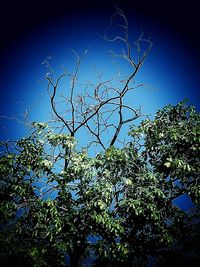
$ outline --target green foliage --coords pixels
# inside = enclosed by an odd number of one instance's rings
[[[175,106],[168,106],[158,111],[153,121],[147,120],[142,122],[140,126],[131,128],[132,143],[121,149],[113,146],[91,159],[86,150],[77,150],[75,138],[66,134],[55,133],[46,123],[33,123],[33,129],[29,136],[20,140],[14,144],[2,143],[2,155],[0,159],[0,244],[1,266],[9,266],[9,258],[15,260],[17,266],[65,266],[64,254],[70,255],[71,266],[77,266],[92,254],[97,266],[147,266],[150,256],[164,261],[169,254],[177,250],[184,254],[186,247],[192,251],[196,246],[196,241],[199,237],[199,214],[200,192],[199,181],[200,159],[200,116],[193,107],[187,106],[184,101]],[[195,205],[194,209],[187,213],[174,206],[173,199],[184,194],[188,194]],[[185,234],[185,232],[190,233],[190,243]],[[96,237],[95,241],[91,243],[91,237]]]
[[[199,200],[199,196],[198,190],[200,167],[200,148],[199,144],[200,140],[200,114],[196,112],[195,108],[192,106],[187,106],[185,100],[174,106],[170,105],[157,112],[154,121],[145,120],[139,128],[133,130],[131,133],[133,136],[135,131],[145,135],[145,154],[155,171],[163,174],[165,178],[169,176],[171,181],[178,180],[181,185],[180,190],[176,189],[173,193],[173,197],[179,194],[188,193],[194,202],[196,204]]]

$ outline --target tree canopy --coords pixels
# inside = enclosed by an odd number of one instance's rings
[[[142,117],[141,108],[133,108],[126,102],[130,92],[144,84],[137,84],[134,79],[150,51],[152,46],[152,41],[141,34],[134,44],[135,57],[129,40],[127,19],[122,10],[117,9],[111,21],[117,16],[122,20],[122,34],[110,39],[106,34],[102,37],[108,42],[121,41],[123,45],[122,54],[111,53],[116,57],[125,60],[131,69],[130,73],[124,77],[119,74],[109,79],[103,79],[103,73],[97,72],[97,83],[87,82],[84,86],[84,94],[77,93],[78,75],[83,58],[73,51],[77,62],[73,73],[67,70],[56,79],[50,74],[46,75],[52,113],[50,122],[30,122],[29,134],[18,141],[1,141],[0,173],[0,266],[8,266],[14,262],[15,266],[32,266],[36,267],[53,266],[146,266],[150,265],[164,266],[170,259],[170,266],[180,260],[199,256],[199,219],[200,189],[199,183],[200,163],[200,115],[196,109],[183,101],[174,106],[169,105],[158,111],[153,120],[146,116],[140,124],[132,124],[135,120]],[[186,211],[177,206],[174,201],[180,197],[188,197],[194,205]],[[87,144],[79,146],[82,141],[76,139],[77,133],[85,129],[92,137]],[[125,124],[130,126],[128,143],[120,140],[120,131]],[[69,87],[65,95],[60,88],[64,78]],[[95,143],[102,149],[95,155],[90,153]],[[60,96],[65,103],[65,112],[62,104],[57,100]],[[105,138],[109,130],[110,136]]]
[[[132,139],[128,145],[120,149],[113,146],[94,157],[90,158],[85,150],[79,152],[76,148],[75,139],[68,135],[56,134],[44,123],[33,123],[33,129],[30,135],[14,143],[8,142],[1,144],[4,152],[0,159],[1,185],[1,223],[0,239],[1,251],[1,259],[3,263],[15,259],[19,266],[30,264],[30,266],[60,266],[65,265],[65,256],[70,255],[70,266],[77,266],[89,257],[93,257],[99,265],[104,264],[108,266],[134,266],[143,266],[155,257],[158,262],[171,253],[196,250],[199,236],[199,167],[200,115],[194,108],[182,102],[174,106],[168,106],[157,112],[154,120],[147,119],[138,126],[133,126],[130,132]],[[193,208],[186,212],[174,205],[173,200],[184,194],[188,194],[194,204]],[[63,164],[67,156],[68,164],[67,169],[60,171],[58,166]],[[66,147],[70,150],[69,156],[64,153]],[[53,154],[57,149],[57,155]]]

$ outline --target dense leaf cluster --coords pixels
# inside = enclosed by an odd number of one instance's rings
[[[184,101],[175,106],[168,106],[157,112],[154,120],[146,120],[138,127],[132,127],[130,134],[132,138],[130,144],[120,149],[113,146],[94,157],[90,157],[86,150],[77,150],[74,138],[68,135],[56,133],[46,123],[33,123],[33,131],[28,137],[13,143],[9,142],[2,143],[2,154],[0,159],[0,266],[7,266],[15,260],[15,266],[62,266],[67,265],[66,258],[70,260],[70,266],[89,266],[89,260],[93,261],[94,266],[147,266],[151,261],[158,265],[170,257],[172,265],[174,255],[181,258],[187,252],[189,258],[192,253],[199,254],[198,240],[199,236],[199,214],[200,192],[199,180],[200,160],[200,114],[192,107],[188,107]],[[184,194],[188,194],[194,205],[192,209],[186,212],[175,206],[173,200]]]

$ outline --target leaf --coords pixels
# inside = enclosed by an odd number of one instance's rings
[[[164,163],[164,164],[168,169],[171,165],[171,162],[167,161],[169,162]]]

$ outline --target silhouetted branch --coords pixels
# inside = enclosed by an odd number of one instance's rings
[[[152,47],[152,43],[150,39],[146,39],[142,33],[132,46],[136,46],[137,53],[137,57],[133,59],[132,51],[132,47],[129,40],[129,28],[128,21],[124,12],[120,8],[116,7],[116,11],[111,18],[111,27],[116,17],[122,19],[122,23],[119,25],[122,30],[122,34],[109,38],[106,31],[102,37],[105,41],[112,42],[118,41],[122,43],[122,53],[120,54],[110,51],[113,56],[121,58],[130,64],[132,71],[126,78],[120,79],[121,76],[119,72],[114,76],[109,79],[103,79],[103,73],[96,70],[98,82],[96,84],[90,81],[85,84],[78,84],[78,76],[82,61],[88,50],[85,51],[81,57],[76,51],[72,51],[76,60],[76,64],[74,73],[70,73],[66,71],[54,83],[52,77],[47,77],[48,81],[48,91],[50,95],[52,110],[57,119],[64,124],[71,136],[75,136],[81,129],[86,129],[93,138],[87,146],[88,147],[95,143],[100,145],[104,150],[115,144],[118,139],[120,133],[123,126],[135,120],[141,116],[141,109],[135,109],[126,103],[127,99],[126,98],[128,92],[144,85],[145,84],[141,84],[133,86],[131,84],[149,53]],[[65,89],[65,93],[60,93],[61,96],[66,104],[66,108],[65,112],[61,111],[56,100],[59,94],[59,89],[60,81],[65,77],[70,81],[68,88]],[[110,140],[105,142],[102,134],[111,129]],[[77,86],[79,85],[85,86],[84,90],[80,93],[77,93]],[[125,118],[125,112],[127,111],[131,112],[129,118]],[[110,122],[111,118],[115,118],[118,117],[116,123]],[[71,119],[66,119],[67,117]]]

